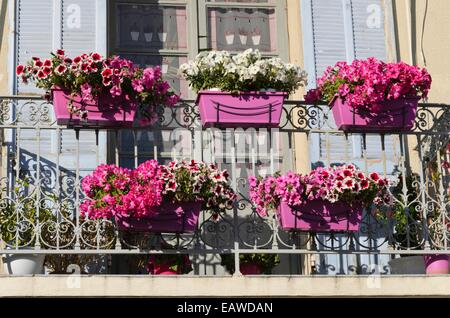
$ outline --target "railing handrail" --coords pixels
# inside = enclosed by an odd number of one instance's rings
[[[27,99],[40,100],[47,101],[43,95],[0,95],[0,100],[7,99]],[[419,106],[436,107],[450,107],[450,103],[442,102],[419,102],[418,104]],[[287,104],[313,105],[304,100],[292,99],[286,99],[284,103]],[[180,104],[187,103],[195,103],[195,99],[180,99]],[[324,101],[319,101],[315,105],[324,106],[328,105],[328,103]]]

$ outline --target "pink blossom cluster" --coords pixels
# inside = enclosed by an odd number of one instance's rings
[[[132,171],[128,169],[119,167],[115,165],[108,165],[104,164],[97,167],[93,173],[83,178],[82,183],[82,189],[86,195],[91,200],[85,200],[81,203],[80,208],[84,215],[91,218],[109,218],[116,214],[127,213],[129,208],[130,200],[126,199],[124,201],[124,196],[128,196],[132,187],[133,181]]]
[[[388,179],[382,177],[378,174],[374,172],[367,175],[352,165],[346,165],[342,166],[325,168],[320,167],[307,174],[299,174],[291,172],[283,175],[268,176],[264,178],[249,177],[250,192],[250,198],[256,208],[256,211],[262,216],[266,216],[270,210],[276,210],[281,202],[285,202],[291,206],[299,206],[309,201],[316,200],[325,200],[332,203],[340,201],[346,202],[350,204],[355,201],[360,201],[366,206],[373,204],[377,205],[392,204],[392,197],[389,193],[388,188],[390,183]]]
[[[215,212],[219,212],[227,209],[231,209],[236,196],[233,190],[229,185],[229,175],[227,170],[219,170],[216,165],[194,160],[186,161],[185,160],[178,162],[173,161],[165,166],[160,166],[161,177],[164,181],[166,186],[163,191],[163,195],[170,200],[175,201],[203,201],[203,208]]]
[[[80,206],[82,214],[90,218],[110,218],[116,215],[139,217],[151,217],[158,213],[157,207],[164,201],[177,202],[191,202],[198,201],[203,203],[203,208],[214,212],[218,212],[231,207],[235,198],[235,193],[228,184],[228,174],[226,170],[220,171],[214,165],[201,162],[192,161],[171,162],[167,165],[160,165],[154,160],[150,160],[143,163],[133,170],[105,164],[98,166],[92,174],[85,177],[82,182],[82,189],[88,198],[82,202]]]
[[[354,108],[364,107],[371,109],[375,105],[387,100],[394,100],[405,97],[419,96],[423,98],[427,97],[432,81],[431,77],[425,68],[409,65],[403,62],[395,63],[386,63],[377,59],[372,57],[365,60],[355,60],[350,64],[343,62],[339,62],[333,67],[329,66],[322,77],[317,81],[317,89],[309,90],[305,97],[305,101],[312,103],[321,100],[329,102],[335,97],[339,97],[345,100]]]
[[[37,86],[48,91],[54,88],[61,88],[67,90],[73,95],[79,95],[85,101],[91,101],[102,94],[106,94],[116,98],[137,101],[143,106],[144,113],[150,118],[151,123],[157,119],[155,112],[158,105],[174,106],[179,100],[179,96],[172,91],[168,82],[163,80],[159,66],[143,69],[136,66],[130,61],[116,56],[105,58],[99,53],[82,54],[72,59],[65,55],[64,50],[57,50],[56,53],[51,53],[51,57],[45,60],[35,57],[25,65],[17,65],[16,73],[24,83],[35,81]]]

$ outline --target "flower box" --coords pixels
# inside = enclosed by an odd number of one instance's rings
[[[242,263],[244,264],[240,264],[240,271],[242,275],[258,275],[262,274],[263,271],[261,266],[259,264],[255,263]]]
[[[241,274],[247,275],[271,274],[274,267],[276,267],[280,262],[279,255],[275,254],[254,253],[250,254],[239,254],[239,269]],[[231,274],[235,273],[235,254],[221,254],[221,265],[225,266],[226,270]]]
[[[235,55],[225,51],[211,51],[199,53],[194,60],[181,64],[179,71],[183,78],[187,80],[194,91],[198,93],[197,102],[203,127],[219,127],[223,128],[248,127],[277,127],[280,121],[284,99],[301,86],[305,85],[307,81],[307,74],[299,67],[289,63],[284,63],[280,58],[263,58],[259,50],[249,49]],[[248,31],[240,30],[239,36],[241,41],[248,41]]]
[[[281,202],[278,211],[278,216],[281,228],[284,230],[300,230],[318,232],[329,232],[333,231],[342,232],[340,231],[358,232],[361,221],[363,208],[361,203],[355,203],[351,206],[342,202],[331,203],[325,200],[318,199],[307,202],[295,208],[291,207],[285,202]]]
[[[193,232],[197,229],[198,219],[201,209],[201,203],[197,202],[190,202],[174,203],[164,202],[156,208],[158,212],[155,216],[138,218],[132,217],[127,217],[120,214],[115,215],[115,220],[119,229],[124,230],[142,231],[160,233],[189,233]]]
[[[433,275],[440,274],[449,274],[449,256],[446,254],[427,254],[429,255],[424,255],[424,260],[425,270],[426,274],[435,274]]]
[[[35,82],[36,86],[46,90],[46,96],[53,100],[57,123],[61,125],[71,125],[95,127],[103,127],[132,126],[138,104],[145,119],[138,122],[141,124],[145,122],[152,124],[158,120],[157,106],[174,106],[180,98],[170,88],[170,84],[162,79],[162,73],[160,67],[148,68],[143,69],[134,65],[131,61],[116,56],[105,58],[100,54],[95,52],[79,55],[72,59],[65,55],[64,50],[58,50],[45,60],[34,57],[24,65],[17,65],[16,74],[23,83]],[[135,36],[140,33],[132,31]]]
[[[106,94],[101,95],[89,102],[84,102],[78,94],[73,98],[68,91],[61,89],[52,89],[51,91],[54,109],[58,125],[70,125],[110,127],[130,127],[133,123],[137,107],[137,102],[123,99],[122,97],[114,98]],[[81,119],[79,113],[69,111],[70,106],[75,109],[79,109],[86,110],[90,116],[86,119]]]
[[[220,91],[200,91],[197,98],[196,104],[198,105],[202,124],[205,127],[220,127],[224,128],[229,127],[275,127],[279,126],[284,100],[288,94],[281,92],[241,92],[238,94]]]
[[[156,255],[151,255],[148,263],[146,266],[148,273],[152,275],[180,275],[189,273],[193,269],[188,254],[160,254]],[[164,243],[163,249],[164,248],[172,249],[173,247]]]
[[[374,105],[369,108],[354,108],[341,98],[334,98],[330,103],[337,129],[350,132],[395,132],[408,131],[413,128],[418,104],[420,97],[405,97],[394,100],[390,100]]]
[[[363,207],[380,209],[386,205],[392,205],[393,197],[388,188],[392,182],[387,178],[383,178],[376,172],[366,174],[352,164],[332,167],[319,167],[306,174],[301,174],[290,172],[284,174],[276,173],[274,177],[270,175],[263,177],[249,177],[249,197],[254,206],[257,213],[262,217],[266,217],[272,212],[276,212],[282,229],[287,230],[326,231],[348,231],[353,232],[358,231],[361,220]]]
[[[317,88],[309,90],[305,97],[306,103],[316,103],[323,100],[327,102],[332,109],[338,129],[351,132],[398,132],[411,130],[414,125],[418,101],[428,96],[432,80],[426,69],[400,62],[396,63],[386,63],[371,57],[365,60],[355,60],[350,64],[343,62],[337,62],[334,67],[328,66],[323,75],[317,82]]]
[[[179,274],[174,270],[170,268],[170,264],[166,263],[164,264],[155,264],[153,269],[151,273],[153,275],[175,275]]]

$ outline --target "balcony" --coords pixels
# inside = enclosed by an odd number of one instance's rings
[[[152,128],[110,129],[57,126],[54,121],[52,106],[39,97],[25,96],[0,97],[0,136],[2,145],[0,210],[12,209],[14,216],[7,225],[2,224],[0,254],[41,254],[46,256],[46,273],[71,273],[75,269],[81,273],[135,275],[143,272],[138,263],[150,254],[188,254],[194,268],[188,276],[229,275],[221,264],[221,254],[232,254],[236,268],[241,254],[279,254],[282,263],[273,270],[274,275],[319,275],[390,274],[389,260],[400,255],[449,254],[449,172],[444,163],[449,161],[450,105],[438,104],[419,104],[414,130],[408,133],[390,134],[345,134],[335,129],[330,110],[326,105],[307,105],[301,101],[289,101],[285,104],[280,129],[201,129],[193,101],[184,101],[175,108],[161,110],[161,120]],[[217,163],[219,167],[229,171],[233,187],[238,195],[233,208],[215,219],[206,211],[202,212],[198,230],[193,234],[160,234],[120,232],[111,220],[89,220],[81,217],[79,206],[84,197],[80,185],[82,178],[100,164],[107,162],[134,168],[140,163],[153,157],[162,163],[175,159],[194,159]],[[399,180],[395,188],[395,207],[404,213],[405,226],[400,229],[398,219],[382,219],[374,217],[373,211],[365,211],[359,233],[321,233],[285,232],[279,229],[275,217],[261,218],[254,210],[248,199],[247,176],[271,174],[277,171],[302,170],[341,163],[353,163],[365,171],[376,171]],[[41,223],[39,215],[50,212],[54,217]],[[237,270],[233,276],[241,277]]]

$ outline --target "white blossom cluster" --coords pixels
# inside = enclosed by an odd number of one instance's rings
[[[258,50],[249,49],[233,56],[227,51],[209,51],[201,52],[194,60],[181,65],[179,70],[181,76],[188,80],[193,88],[198,91],[203,89],[218,88],[225,91],[245,91],[269,89],[291,93],[301,86],[306,85],[307,81],[307,73],[298,66],[290,63],[285,63],[279,58],[263,58],[261,54]]]

